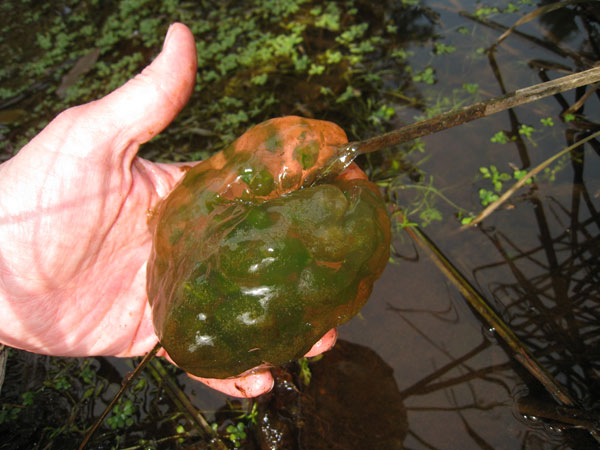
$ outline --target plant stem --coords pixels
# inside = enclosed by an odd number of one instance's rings
[[[463,229],[477,225],[494,211],[530,179],[539,173],[557,159],[596,137],[600,136],[600,131],[599,131],[591,135],[560,151],[537,166],[529,172],[495,201],[488,206],[474,219],[468,224],[467,224],[460,228]]]
[[[552,52],[559,56],[566,58],[570,58],[575,62],[578,67],[590,67],[594,65],[594,62],[586,57],[571,50],[563,48],[555,43],[548,40],[539,38],[523,32],[513,29],[511,33],[527,41]],[[484,17],[478,17],[472,14],[465,12],[459,12],[460,15],[495,30],[504,31],[509,30],[509,27],[494,21],[488,19]],[[489,50],[492,52],[496,49],[493,44]]]
[[[156,358],[149,366],[151,373],[156,380],[164,383],[167,393],[183,412],[187,412],[193,423],[209,438],[216,444],[218,448],[226,450],[227,448],[223,442],[218,437],[204,417],[190,402],[186,395],[172,379],[165,369],[161,362]]]
[[[348,143],[344,146],[350,154],[369,153],[387,147],[400,144],[416,138],[435,133],[465,123],[553,95],[582,86],[600,81],[600,66],[594,68],[528,87],[497,97],[441,114],[435,117],[412,124],[384,134],[361,141]]]
[[[573,428],[582,428],[588,430],[592,436],[596,441],[600,442],[600,431],[597,418],[594,414],[584,411],[580,409],[566,406],[561,406],[531,397],[522,397],[517,402],[519,410],[522,414],[533,416],[566,425]]]
[[[132,382],[148,363],[156,354],[160,348],[160,343],[157,343],[153,349],[149,353],[145,355],[141,362],[137,365],[133,372],[127,375],[124,379],[120,390],[114,397],[110,403],[105,409],[101,415],[87,433],[84,439],[78,448],[78,450],[82,450],[97,429],[108,414],[113,408],[129,386],[130,386]]]
[[[8,347],[2,344],[0,344],[0,392],[1,394],[2,386],[5,378],[6,362],[7,364],[8,354]]]
[[[542,15],[546,14],[561,8],[571,5],[582,3],[589,3],[591,0],[566,0],[568,1],[557,2],[542,6],[531,12],[527,14],[522,17],[503,33],[496,41],[492,46],[492,50],[497,46],[503,41],[519,26],[525,23],[527,23],[537,18]]]

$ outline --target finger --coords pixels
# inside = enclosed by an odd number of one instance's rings
[[[226,379],[217,379],[200,377],[187,373],[189,377],[225,394],[236,397],[247,398],[256,397],[270,391],[275,383],[267,367],[258,367],[239,377]],[[176,365],[163,347],[157,353],[157,355],[165,358],[174,365]]]
[[[129,139],[133,139],[140,143],[146,142],[155,136],[170,123],[187,102],[192,92],[197,68],[196,50],[193,36],[188,28],[182,24],[174,23],[169,29],[161,52],[156,59],[137,76],[118,89],[94,104],[95,108],[100,116],[104,116],[109,124],[122,132]]]
[[[353,179],[368,179],[367,175],[361,170],[357,164],[353,162],[338,176],[338,179],[352,180]]]
[[[227,379],[213,379],[198,377],[188,374],[189,377],[201,382],[214,389],[231,396],[248,398],[258,396],[268,392],[272,389],[274,382],[273,378],[268,369],[258,369],[258,370],[237,378]],[[304,356],[309,357],[313,357],[331,349],[334,346],[337,339],[337,333],[336,329],[331,329],[318,341],[314,344],[310,351]]]
[[[138,75],[116,90],[99,100],[66,110],[50,123],[35,139],[51,147],[54,139],[62,151],[80,156],[94,156],[121,161],[120,156],[134,156],[140,144],[146,142],[155,136],[169,124],[186,103],[192,92],[195,79],[197,59],[194,40],[190,30],[185,25],[175,23],[169,28],[162,50],[155,60]],[[109,155],[99,154],[99,149],[110,151]],[[70,137],[65,143],[64,136]]]
[[[214,379],[198,377],[188,374],[190,378],[197,380],[216,390],[230,396],[246,398],[256,397],[268,392],[273,388],[274,380],[268,369],[259,369],[259,370],[237,378],[227,379]]]
[[[318,340],[304,357],[313,357],[318,355],[331,349],[335,345],[337,338],[337,332],[335,328],[333,328],[326,333],[319,341]]]
[[[274,382],[273,378],[268,369],[260,369],[237,378],[227,379],[211,379],[198,377],[188,374],[189,377],[201,382],[214,389],[231,396],[248,398],[258,396],[268,392],[272,389]],[[337,333],[336,329],[331,329],[317,342],[305,356],[312,357],[329,350],[334,346],[337,339]]]

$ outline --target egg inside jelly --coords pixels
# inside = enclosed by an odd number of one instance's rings
[[[179,367],[197,376],[216,378],[235,376],[260,364],[279,365],[303,356],[324,333],[354,316],[368,299],[374,282],[381,274],[389,257],[390,225],[383,201],[376,186],[366,180],[341,176],[328,183],[307,185],[307,180],[318,179],[319,168],[335,157],[335,149],[346,142],[345,133],[333,123],[292,117],[269,120],[249,130],[224,151],[193,167],[168,197],[159,204],[153,226],[153,247],[148,267],[147,289],[153,312],[153,322],[161,343]]]

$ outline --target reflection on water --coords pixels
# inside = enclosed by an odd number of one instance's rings
[[[600,335],[600,269],[599,265],[600,239],[598,232],[600,218],[596,212],[589,209],[592,204],[584,201],[591,199],[583,184],[573,186],[570,199],[553,196],[546,199],[532,198],[534,217],[538,230],[539,242],[528,246],[516,241],[509,231],[483,231],[497,250],[502,259],[498,262],[474,269],[475,275],[489,283],[488,287],[497,302],[503,306],[504,316],[511,327],[553,373],[558,380],[580,401],[588,407],[598,406],[599,395],[598,363]],[[486,271],[494,272],[495,281],[491,281]],[[499,277],[499,272],[506,276]]]

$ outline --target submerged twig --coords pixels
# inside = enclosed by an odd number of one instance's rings
[[[594,94],[598,89],[600,87],[599,84],[589,85],[589,90],[578,99],[575,103],[562,113],[563,117],[567,114],[571,114],[581,109],[588,98]]]
[[[518,26],[531,21],[540,16],[564,7],[571,5],[583,3],[590,3],[590,0],[567,0],[542,6],[522,17],[503,33],[495,42],[490,49],[493,49],[508,37]]]
[[[0,344],[0,392],[1,392],[5,376],[6,362],[7,364],[8,354],[8,348],[2,344]]]
[[[432,118],[415,123],[384,134],[361,141],[345,144],[345,148],[352,149],[352,154],[367,153],[387,147],[400,144],[416,138],[431,134],[512,108],[572,89],[600,81],[600,66],[553,80],[517,90],[513,92],[441,114]]]
[[[488,206],[475,218],[469,223],[460,227],[463,229],[474,226],[478,224],[492,213],[521,187],[526,184],[528,180],[535,176],[557,159],[600,135],[600,131],[599,131],[585,138],[566,148],[544,161],[538,165],[519,180],[499,198]]]
[[[575,408],[548,403],[532,397],[522,397],[517,402],[519,411],[523,414],[549,420],[572,427],[584,429],[588,430],[597,441],[600,437],[600,430],[598,427],[598,420],[597,416],[588,412]]]
[[[417,227],[406,227],[405,230],[414,241],[429,254],[436,265],[458,289],[471,305],[486,321],[513,351],[517,360],[546,388],[549,393],[563,405],[574,406],[575,402],[570,395],[537,360],[527,349],[506,323],[501,319],[463,275],[457,270],[434,243]]]
[[[114,397],[110,403],[105,409],[101,415],[87,433],[84,439],[78,448],[78,450],[82,450],[105,418],[113,408],[136,377],[156,354],[161,346],[158,342],[149,353],[145,355],[141,362],[136,367],[133,372],[127,375],[119,391]]]
[[[584,56],[567,49],[565,49],[552,42],[513,29],[512,33],[524,39],[550,51],[564,58],[570,58],[575,61],[578,66],[583,67],[589,67],[594,65],[594,61],[590,60]],[[507,31],[509,27],[485,18],[486,17],[480,17],[464,12],[460,12],[459,14],[467,18],[490,28],[497,30]],[[494,51],[493,47],[489,50]]]
[[[164,383],[167,393],[171,398],[187,415],[194,424],[221,449],[228,449],[223,442],[222,442],[201,413],[190,402],[187,396],[171,378],[159,360],[155,358],[149,366],[151,373],[156,380]]]

